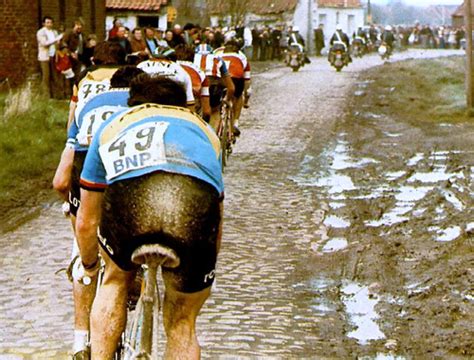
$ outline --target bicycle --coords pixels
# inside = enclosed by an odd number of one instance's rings
[[[221,146],[221,153],[222,169],[227,165],[229,155],[232,153],[232,145],[235,141],[232,124],[233,120],[233,111],[231,102],[225,99],[221,102],[220,113],[220,121],[217,128],[216,132],[220,140]]]
[[[129,319],[115,358],[127,360],[152,359],[158,358],[158,346],[159,334],[158,330],[159,324],[159,316],[161,309],[161,301],[157,279],[158,268],[161,266],[172,268],[179,266],[180,260],[175,251],[168,247],[158,244],[150,244],[148,245],[143,245],[135,250],[132,255],[132,261],[137,264],[141,265],[145,269],[144,274],[144,285],[141,290],[140,296],[133,314],[129,313]]]

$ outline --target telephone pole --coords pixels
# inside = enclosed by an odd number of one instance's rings
[[[367,22],[368,24],[372,24],[372,20],[371,5],[370,0],[368,0],[367,5]]]
[[[474,97],[473,90],[473,58],[472,51],[473,47],[472,40],[472,0],[464,0],[465,19],[466,31],[465,35],[466,39],[466,90],[467,106],[468,110],[472,110]]]

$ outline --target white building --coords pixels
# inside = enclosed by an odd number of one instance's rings
[[[364,9],[359,0],[316,0],[317,4],[318,4],[315,19],[315,27],[322,23],[325,37],[326,45],[334,33],[337,25],[341,25],[343,31],[351,38],[353,33],[360,27],[365,26],[365,18]]]
[[[164,30],[167,28],[168,16],[167,0],[133,0],[129,1],[117,0],[106,0],[106,30],[107,32],[112,28],[114,19],[117,18],[121,20],[124,26],[125,26],[132,30],[136,27],[141,27],[150,26],[154,28],[160,28]]]

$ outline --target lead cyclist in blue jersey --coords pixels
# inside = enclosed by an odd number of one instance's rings
[[[196,359],[200,357],[200,347],[197,340],[195,325],[196,318],[210,291],[215,275],[215,266],[220,243],[224,192],[220,158],[220,143],[212,128],[195,114],[186,109],[186,94],[182,86],[170,79],[143,74],[133,79],[130,90],[129,108],[114,115],[102,125],[95,136],[89,149],[81,176],[81,201],[76,224],[76,230],[83,266],[93,276],[97,270],[99,246],[106,265],[103,283],[94,302],[91,315],[91,350],[93,359],[111,359],[125,325],[127,292],[137,268],[131,261],[132,251],[144,244],[161,243],[175,250],[181,261],[177,268],[162,268],[162,274],[165,286],[163,317],[167,339],[165,359]]]

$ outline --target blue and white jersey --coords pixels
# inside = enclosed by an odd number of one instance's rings
[[[85,102],[78,115],[74,120],[68,131],[68,137],[67,144],[74,146],[75,151],[87,151],[93,137],[103,122],[109,118],[113,114],[121,110],[128,108],[127,103],[129,96],[129,88],[121,88],[119,89],[112,89],[92,97],[89,101]]]
[[[200,118],[185,108],[152,104],[143,104],[120,112],[114,115],[103,124],[93,139],[86,158],[81,176],[81,187],[94,191],[101,191],[114,182],[137,177],[157,171],[161,171],[194,177],[204,181],[215,187],[220,195],[224,190],[220,154],[220,142],[212,128]]]

